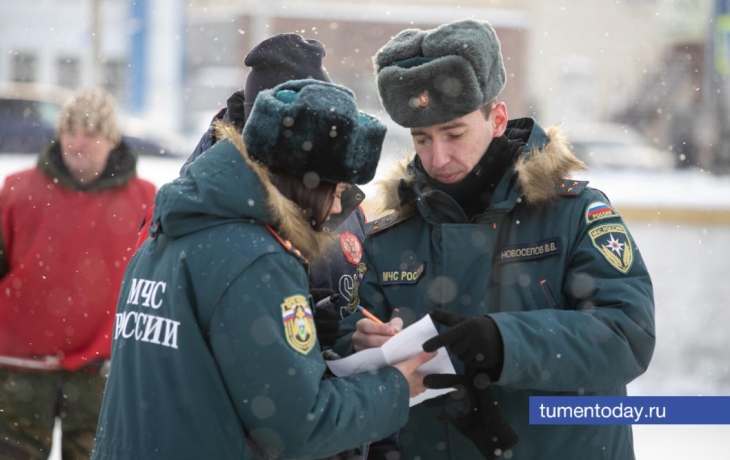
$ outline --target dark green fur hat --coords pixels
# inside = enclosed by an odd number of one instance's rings
[[[251,155],[269,166],[297,175],[315,173],[320,180],[333,183],[341,182],[363,184],[373,179],[387,128],[375,118],[358,110],[353,92],[342,86],[310,79],[290,81],[259,93],[244,128],[243,137],[248,151]]]
[[[443,25],[433,30],[408,29],[401,32],[380,49],[374,58],[375,71],[380,98],[385,110],[395,122],[404,127],[422,127],[445,123],[470,113],[497,97],[504,87],[506,78],[500,44],[493,27],[486,21],[462,20]]]

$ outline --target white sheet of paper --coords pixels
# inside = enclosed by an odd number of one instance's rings
[[[338,377],[343,377],[358,373],[367,372],[379,369],[388,365],[383,352],[381,348],[373,348],[361,351],[347,357],[339,359],[325,361],[330,370]]]
[[[425,341],[439,334],[430,317],[426,315],[422,319],[401,331],[390,339],[381,347],[360,351],[342,359],[326,361],[329,368],[337,376],[342,377],[362,372],[369,371],[396,364],[414,356],[422,351],[422,345]],[[434,373],[455,374],[455,370],[444,347],[437,351],[436,357],[419,367],[419,371],[428,374]],[[429,389],[419,395],[410,399],[410,407],[427,400],[452,391],[454,389],[443,389],[439,390]]]

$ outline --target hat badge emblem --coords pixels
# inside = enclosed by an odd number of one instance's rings
[[[426,107],[429,103],[429,97],[427,92],[424,92],[419,95],[418,99],[418,103],[420,107]]]

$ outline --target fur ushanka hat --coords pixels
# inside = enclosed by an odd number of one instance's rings
[[[309,79],[290,81],[259,93],[243,130],[243,138],[249,153],[264,164],[297,175],[316,173],[320,180],[333,183],[341,182],[363,184],[373,179],[380,156],[386,127],[374,117],[358,110],[352,91],[344,87],[330,83]]]
[[[487,21],[463,20],[443,25],[431,30],[407,29],[398,34],[379,50],[374,58],[377,85],[381,101],[387,113],[398,124],[405,127],[423,127],[441,124],[471,113],[497,97],[504,87],[506,78],[500,43],[493,28]]]

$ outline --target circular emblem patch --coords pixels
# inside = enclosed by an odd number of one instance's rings
[[[420,107],[426,107],[429,103],[429,97],[427,92],[424,92],[419,96],[418,101]]]
[[[353,265],[358,265],[362,256],[362,247],[358,238],[350,232],[344,232],[339,235],[340,247],[348,262]]]

